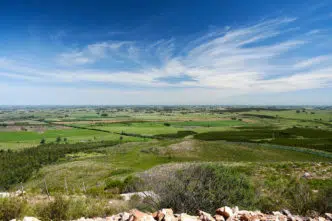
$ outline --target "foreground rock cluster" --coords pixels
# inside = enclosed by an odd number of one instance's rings
[[[332,221],[332,214],[327,212],[324,216],[316,217],[304,217],[296,215],[292,215],[288,210],[284,210],[280,212],[273,212],[270,214],[265,214],[258,211],[253,211],[241,210],[237,207],[231,208],[226,206],[216,209],[215,216],[200,210],[199,209],[196,216],[189,215],[185,213],[178,214],[174,214],[172,209],[162,209],[156,212],[152,213],[145,213],[135,209],[128,212],[119,213],[119,214],[104,218],[81,218],[74,221]],[[25,217],[22,221],[39,221],[38,219],[31,217]]]

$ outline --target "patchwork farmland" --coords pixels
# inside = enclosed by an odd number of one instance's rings
[[[225,169],[235,171],[238,176],[243,176],[256,194],[257,201],[243,205],[249,209],[263,208],[267,211],[275,210],[292,205],[295,212],[305,214],[307,210],[300,211],[294,204],[299,199],[276,192],[275,189],[303,188],[314,192],[310,196],[316,203],[313,207],[320,211],[322,195],[330,194],[332,182],[332,109],[320,107],[254,107],[250,108],[211,106],[104,106],[100,107],[84,106],[80,107],[50,107],[2,108],[0,112],[0,166],[1,172],[0,185],[1,191],[11,193],[23,189],[25,201],[29,202],[34,215],[40,216],[39,202],[49,198],[52,200],[59,196],[81,199],[82,196],[86,197],[86,206],[91,207],[96,200],[103,202],[99,212],[104,215],[107,202],[112,199],[117,202],[116,206],[111,206],[113,212],[136,207],[149,211],[156,208],[143,200],[133,199],[129,201],[121,200],[120,194],[162,188],[149,184],[156,182],[162,182],[163,178],[158,175],[186,171],[187,165],[199,167],[207,164],[219,171]],[[147,180],[146,174],[155,177],[155,181]],[[240,203],[236,200],[227,203]]]

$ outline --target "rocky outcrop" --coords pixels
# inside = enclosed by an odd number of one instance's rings
[[[103,218],[81,218],[74,221],[332,221],[332,214],[327,212],[324,216],[318,217],[305,217],[293,215],[287,210],[273,212],[269,214],[265,214],[259,211],[253,211],[241,210],[237,207],[232,208],[225,206],[217,209],[215,216],[198,209],[197,216],[190,215],[185,213],[178,214],[174,214],[172,209],[162,209],[153,213],[147,213],[140,211],[136,209],[130,211],[129,213],[127,212],[120,213],[115,215]],[[22,221],[40,221],[32,217],[25,217]]]

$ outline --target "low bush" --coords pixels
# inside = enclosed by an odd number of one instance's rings
[[[83,199],[79,198],[81,199],[74,199],[70,200],[70,206],[68,211],[68,215],[69,219],[76,219],[82,217],[102,217],[109,216],[109,215],[117,213],[122,212],[128,209],[125,205],[115,205],[113,206],[109,204],[108,200],[104,199],[99,199],[91,198]]]
[[[56,221],[73,219],[77,219],[81,217],[97,217],[95,216],[104,217],[116,213],[127,210],[129,208],[124,204],[118,204],[113,206],[109,204],[107,199],[95,198],[66,198],[62,196],[57,196],[54,200],[47,203],[40,203],[35,206],[35,212],[36,216],[42,220],[48,221],[51,220]]]
[[[56,196],[54,200],[46,204],[41,204],[36,207],[36,212],[39,218],[46,221],[51,220],[57,221],[66,220],[69,218],[69,214],[68,214],[70,202],[69,200],[61,196]]]
[[[145,180],[140,190],[152,190],[159,195],[158,199],[151,197],[150,201],[146,200],[146,204],[154,206],[154,209],[161,208],[173,208],[176,213],[185,212],[194,214],[198,208],[211,213],[215,211],[217,205],[240,206],[240,207],[250,209],[255,207],[255,191],[247,176],[233,169],[217,164],[199,164],[184,168],[177,171],[172,171],[168,174],[154,174],[146,177],[153,177],[153,180],[148,180],[148,178],[142,178]]]
[[[133,169],[127,168],[118,168],[120,169],[116,169],[113,171],[111,173],[112,176],[126,174],[133,172]]]
[[[314,196],[307,182],[299,180],[293,179],[289,184],[283,196],[285,198],[286,204],[286,208],[289,208],[293,213],[297,214],[301,214],[305,215],[306,214],[311,210],[313,209]]]
[[[313,210],[322,214],[332,210],[332,189],[329,185],[327,188],[321,188],[317,194],[314,193],[310,187],[308,180],[301,178],[292,178],[288,179],[273,175],[266,178],[264,184],[255,188],[260,189],[259,203],[257,204],[260,209],[265,212],[276,211],[281,210],[286,208],[290,210],[293,214],[310,215]]]
[[[124,183],[124,187],[122,192],[124,193],[129,192],[135,192],[140,191],[140,188],[138,187],[142,186],[144,181],[141,179],[139,177],[130,175],[131,176],[126,177],[126,178],[123,183]]]
[[[105,198],[112,198],[116,196],[119,192],[118,190],[110,189],[105,189],[105,187],[101,185],[99,186],[87,188],[86,195],[90,197]]]
[[[13,219],[22,217],[27,208],[27,204],[26,201],[23,200],[18,198],[0,198],[0,220],[4,221],[8,221]]]
[[[139,190],[138,186],[141,185],[142,180],[139,178],[131,175],[127,177],[122,181],[123,180],[118,180],[110,179],[106,180],[104,189],[110,191],[115,194],[123,193],[128,192],[135,192]]]
[[[103,189],[107,190],[111,190],[111,192],[116,193],[121,193],[124,188],[124,184],[123,181],[119,180],[110,179],[106,180],[105,184],[105,188]]]
[[[328,187],[320,191],[317,196],[313,204],[313,209],[321,214],[323,214],[327,212],[331,212],[332,210],[332,186],[328,186]]]
[[[133,185],[136,191],[144,191],[151,190],[159,195],[156,197],[150,197],[143,201],[135,200],[136,207],[145,208],[152,210],[169,207],[174,209],[178,213],[184,212],[194,214],[197,208],[214,214],[215,207],[220,205],[237,206],[243,209],[258,209],[264,212],[279,211],[286,208],[290,210],[293,214],[310,215],[313,210],[322,214],[332,210],[332,188],[328,185],[324,185],[324,188],[319,188],[318,194],[314,192],[309,184],[311,181],[304,178],[297,178],[272,174],[258,180],[243,173],[237,167],[232,168],[212,163],[204,164],[188,164],[180,166],[176,171],[163,169],[162,172],[154,171],[154,172],[141,175],[141,183]]]

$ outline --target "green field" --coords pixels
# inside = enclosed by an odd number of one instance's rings
[[[63,139],[66,138],[68,143],[87,142],[91,141],[112,140],[116,141],[120,140],[120,135],[116,134],[89,130],[81,129],[66,129],[64,130],[48,130],[43,133],[31,132],[26,131],[12,132],[0,132],[0,149],[19,149],[39,145],[40,141],[44,138],[46,143],[55,142],[57,137],[61,138],[63,144]],[[144,141],[141,138],[133,137],[122,136],[124,141]]]
[[[316,120],[319,121],[319,120],[327,122],[332,122],[332,111],[330,110],[320,110],[318,111],[314,109],[306,109],[303,111],[304,110],[299,108],[297,109],[278,111],[267,111],[265,110],[261,111],[257,111],[241,112],[242,116],[244,114],[250,114],[265,115],[270,116],[283,118],[287,118],[301,120],[308,120],[312,121]]]
[[[291,128],[280,130],[273,127],[253,128],[249,128],[243,127],[242,130],[234,131],[216,131],[197,134],[195,136],[196,139],[203,140],[219,140],[238,141],[258,143],[266,143],[277,144],[287,146],[304,147],[310,149],[316,149],[325,151],[332,152],[332,131],[321,130],[317,129],[301,128]]]
[[[233,127],[246,125],[246,123],[240,121],[232,120],[216,120],[212,121],[194,121],[172,122],[174,121],[166,122],[135,122],[113,123],[107,123],[109,124],[102,123],[98,123],[89,127],[92,128],[104,130],[121,133],[121,132],[142,134],[143,135],[154,135],[171,133],[175,133],[182,130],[190,130],[198,132],[221,130],[229,129]]]
[[[46,177],[50,187],[54,190],[62,191],[65,177],[71,185],[74,192],[81,192],[81,186],[83,182],[90,187],[97,187],[104,184],[107,179],[112,178],[124,177],[135,172],[141,172],[160,164],[179,162],[212,162],[210,161],[231,163],[240,162],[246,162],[265,163],[272,162],[276,163],[281,162],[332,162],[332,154],[327,157],[323,157],[318,155],[290,150],[278,149],[264,145],[256,146],[241,144],[234,144],[222,141],[208,141],[177,140],[173,141],[147,142],[143,144],[137,143],[130,143],[107,148],[99,149],[94,153],[86,154],[80,153],[69,156],[61,160],[57,164],[45,167],[37,174],[28,181],[27,187],[39,192],[43,185],[43,178]],[[119,170],[124,171],[123,173],[114,172]]]
[[[117,196],[105,189],[110,180],[123,180],[132,175],[137,175],[159,168],[171,168],[188,163],[198,164],[208,162],[232,167],[248,176],[257,188],[276,187],[285,189],[286,181],[294,177],[299,179],[306,171],[313,175],[309,182],[311,188],[319,191],[328,187],[332,182],[332,109],[296,108],[284,109],[221,107],[209,106],[187,107],[64,107],[24,110],[4,110],[0,112],[0,169],[5,172],[0,182],[0,189],[14,191],[20,187],[22,180],[25,190],[33,197],[40,194],[45,194],[45,180],[50,192],[73,195],[83,194],[105,198]],[[41,139],[45,139],[45,143],[40,145]],[[22,160],[29,161],[25,164]]]

